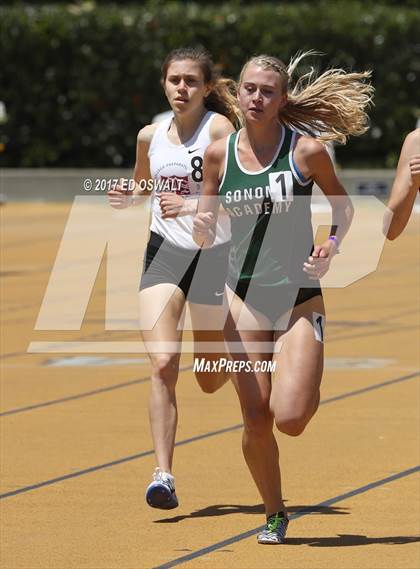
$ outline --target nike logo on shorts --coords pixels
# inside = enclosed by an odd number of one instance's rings
[[[216,297],[217,296],[222,296],[224,293],[224,291],[220,292],[216,292],[214,293]]]

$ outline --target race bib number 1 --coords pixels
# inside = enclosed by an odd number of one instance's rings
[[[270,191],[271,197],[273,202],[278,202],[293,201],[293,177],[291,171],[283,171],[281,172],[275,172],[269,174],[269,181]]]

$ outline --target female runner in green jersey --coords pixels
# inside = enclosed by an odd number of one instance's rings
[[[194,223],[194,238],[197,244],[206,247],[212,243],[220,201],[230,216],[232,235],[227,286],[229,309],[225,330],[233,361],[245,364],[236,377],[236,387],[244,419],[243,450],[246,461],[265,505],[267,525],[258,536],[259,544],[283,543],[288,521],[281,490],[278,447],[272,431],[273,423],[282,432],[292,436],[300,435],[318,407],[323,366],[323,330],[325,314],[319,279],[327,272],[330,262],[349,227],[353,213],[352,203],[336,176],[329,155],[320,139],[345,142],[348,135],[359,135],[367,131],[367,116],[364,111],[371,99],[372,89],[365,81],[370,73],[346,73],[341,70],[329,70],[315,80],[312,72],[299,81],[293,90],[288,90],[290,75],[303,54],[286,67],[277,57],[255,56],[242,69],[238,89],[238,99],[245,128],[210,145],[206,151],[204,166],[204,189]],[[310,209],[310,196],[313,182],[317,183],[332,205],[332,225],[329,238],[319,245],[313,245]],[[276,364],[275,372],[262,371],[271,360]]]

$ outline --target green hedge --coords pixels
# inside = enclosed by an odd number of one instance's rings
[[[244,61],[251,55],[262,52],[277,55],[286,60],[299,49],[315,49],[324,53],[324,57],[312,60],[323,69],[329,66],[342,66],[348,69],[373,69],[376,90],[375,107],[371,113],[372,127],[368,134],[337,150],[338,161],[345,166],[394,166],[404,134],[415,127],[418,100],[420,69],[419,12],[410,7],[346,1],[322,1],[314,2],[204,5],[186,2],[153,2],[141,7],[87,3],[56,6],[12,6],[0,8],[1,52],[0,57],[1,99],[6,105],[7,121],[0,127],[1,166],[18,167],[101,167],[130,166],[134,162],[136,132],[156,114],[167,107],[159,83],[160,64],[166,53],[174,47],[200,43],[210,50],[226,75],[236,77]]]

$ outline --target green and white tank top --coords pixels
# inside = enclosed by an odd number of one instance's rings
[[[293,150],[297,133],[283,126],[277,151],[272,161],[269,165],[257,172],[248,171],[241,165],[238,154],[238,143],[241,131],[231,134],[227,141],[225,171],[219,190],[219,197],[231,220],[231,252],[229,262],[228,282],[231,286],[240,281],[249,281],[262,286],[279,286],[291,284],[299,284],[308,286],[308,279],[302,269],[303,263],[311,253],[313,245],[310,204],[313,184],[313,180],[304,180],[293,161]]]

